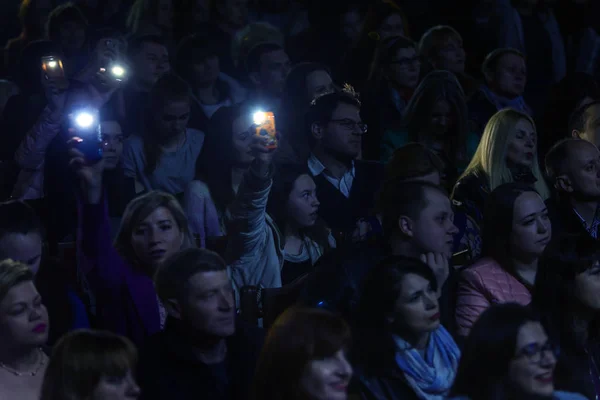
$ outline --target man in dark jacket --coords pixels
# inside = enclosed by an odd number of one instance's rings
[[[194,400],[202,398],[218,400],[247,399],[254,372],[255,366],[263,341],[262,332],[257,328],[243,327],[236,323],[234,294],[224,261],[215,253],[202,249],[193,248],[182,251],[163,264],[155,277],[157,292],[168,314],[164,331],[149,339],[140,354],[138,377],[142,392],[142,399],[163,399]]]
[[[571,233],[576,234],[586,232],[594,238],[599,239],[600,215],[600,152],[596,146],[586,140],[569,138],[559,142],[550,149],[545,158],[545,165],[547,174],[556,191],[555,199],[550,205],[553,235],[561,233]]]

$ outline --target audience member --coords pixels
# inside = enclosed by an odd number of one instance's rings
[[[583,73],[575,73],[566,76],[564,79],[554,86],[548,100],[540,129],[545,134],[540,137],[540,154],[545,156],[553,144],[566,137],[568,132],[570,137],[569,124],[570,117],[577,110],[600,99],[600,87],[595,79],[590,75]]]
[[[249,51],[246,61],[246,67],[248,76],[254,87],[249,100],[255,105],[269,111],[279,111],[280,108],[286,80],[291,68],[290,60],[286,52],[280,45],[273,43],[259,43]]]
[[[538,164],[537,147],[537,133],[533,120],[527,115],[512,109],[505,109],[495,114],[487,124],[476,152],[466,170],[458,180],[453,190],[452,197],[454,204],[471,216],[481,229],[485,201],[489,193],[502,184],[512,182],[518,182],[531,185],[544,200],[548,199],[550,194]]]
[[[72,150],[72,163],[76,169],[82,188],[83,203],[80,211],[78,244],[81,254],[85,259],[83,272],[88,280],[97,303],[96,318],[98,327],[126,336],[140,346],[147,337],[159,331],[164,324],[166,317],[164,306],[158,299],[151,278],[158,266],[168,257],[181,249],[193,246],[186,216],[175,198],[168,194],[154,191],[132,200],[126,208],[114,246],[111,244],[110,225],[106,207],[103,201],[102,176],[103,161],[91,166],[85,164],[85,160],[80,152]]]
[[[137,359],[137,351],[134,345],[127,339],[112,333],[103,331],[80,330],[66,334],[54,348],[44,378],[42,389],[41,400],[61,400],[65,399],[78,400],[92,399],[97,400],[136,400],[140,395],[140,388],[137,384],[134,375]]]
[[[424,63],[424,70],[428,73],[431,69],[448,71],[455,75],[461,86],[467,98],[474,93],[477,88],[478,84],[476,80],[465,73],[466,56],[461,35],[452,27],[445,25],[438,25],[425,32],[419,41],[418,50],[419,55]]]
[[[533,305],[541,314],[549,335],[561,350],[554,376],[556,389],[579,392],[592,399],[600,395],[599,381],[600,375],[597,366],[600,360],[599,339],[596,327],[598,322],[598,314],[600,303],[598,299],[600,268],[599,264],[600,254],[597,242],[585,234],[557,236],[540,262],[541,267],[536,278]]]
[[[254,158],[251,147],[255,133],[252,128],[253,124],[252,109],[242,105],[236,105],[231,107],[223,107],[217,110],[209,122],[206,138],[202,151],[196,162],[196,180],[191,181],[185,192],[183,204],[189,219],[191,232],[200,239],[203,247],[206,237],[226,235],[227,231],[225,220],[226,210],[235,198],[244,176]]]
[[[486,201],[482,234],[482,258],[462,271],[456,291],[456,313],[457,335],[467,336],[471,328],[482,313],[492,304],[514,302],[526,305],[530,303],[535,279],[539,264],[539,259],[552,237],[552,229],[546,206],[537,192],[528,185],[520,183],[508,183],[499,186],[491,192]]]
[[[402,121],[402,115],[419,82],[421,64],[416,52],[416,46],[413,41],[402,36],[395,36],[379,42],[371,67],[367,84],[365,103],[362,112],[363,117],[369,121],[371,129],[369,133],[365,138],[363,145],[363,154],[366,159],[380,159],[380,142],[385,132],[394,129]]]
[[[215,48],[211,41],[196,35],[185,37],[180,43],[177,50],[175,65],[175,71],[191,86],[192,109],[189,126],[203,131],[207,129],[208,121],[218,109],[225,106],[229,107],[242,102],[246,97],[246,91],[233,79],[220,72],[220,62],[218,55],[219,49]]]
[[[183,193],[188,185],[194,178],[196,161],[200,153],[204,139],[204,133],[187,127],[191,110],[191,95],[189,86],[180,78],[173,74],[166,74],[158,80],[150,93],[150,112],[147,117],[148,123],[143,133],[129,137],[125,144],[123,165],[126,177],[135,178],[136,192],[159,190],[176,195]]]
[[[40,296],[33,283],[34,275],[28,266],[11,260],[0,261],[0,395],[4,398],[30,400],[35,400],[39,399],[43,378],[49,359],[42,349],[48,339],[48,314]]]
[[[511,108],[528,115],[533,115],[523,96],[527,79],[525,55],[514,49],[505,48],[495,50],[488,55],[483,62],[481,69],[484,78],[484,82],[469,100],[468,105],[470,122],[478,134],[482,133],[486,125],[493,115],[504,108]]]
[[[599,238],[598,228],[600,224],[599,204],[600,200],[600,151],[592,144],[582,139],[564,139],[553,146],[545,157],[546,173],[556,192],[552,208],[552,216],[555,233],[565,233],[580,234],[586,232],[593,238]]]
[[[435,152],[445,163],[445,171],[442,180],[447,184],[455,181],[458,174],[464,170],[470,158],[474,153],[479,141],[477,136],[469,131],[466,104],[464,94],[457,80],[451,73],[444,71],[434,71],[427,75],[419,85],[404,112],[402,124],[399,130],[390,130],[384,133],[381,143],[381,160],[387,162],[394,150],[410,142],[420,142]]]
[[[281,111],[276,117],[276,122],[281,128],[282,135],[277,156],[279,162],[292,163],[305,163],[310,154],[310,142],[307,134],[306,115],[312,101],[321,96],[335,90],[335,85],[327,67],[319,63],[299,63],[292,68],[286,79],[282,100]]]
[[[283,48],[285,44],[286,37],[279,29],[267,22],[252,22],[242,29],[238,31],[235,35],[232,45],[231,53],[235,68],[235,74],[232,76],[245,86],[252,85],[247,74],[246,62],[249,52],[257,45],[263,43],[272,43],[277,44]]]
[[[308,400],[346,400],[348,387],[352,374],[352,368],[347,359],[351,337],[350,329],[342,318],[324,310],[293,308],[281,315],[270,329],[258,362],[251,399],[274,400],[281,400],[299,397]]]
[[[67,270],[67,266],[60,264],[58,260],[51,258],[44,246],[43,228],[40,220],[33,209],[24,203],[20,202],[0,203],[0,260],[9,259],[22,263],[31,269],[37,289],[42,297],[52,321],[48,334],[48,344],[54,344],[62,335],[71,330],[90,326],[87,310],[77,290],[76,280],[72,271]]]
[[[256,363],[262,344],[262,333],[256,328],[245,327],[236,319],[234,293],[225,262],[215,253],[200,249],[186,249],[172,256],[156,271],[155,284],[157,292],[168,313],[165,330],[150,338],[141,352],[138,374],[143,389],[142,399],[157,399],[174,398],[184,400],[206,397],[212,399],[243,399],[248,397]]]
[[[65,72],[68,77],[72,77],[85,67],[88,62],[89,54],[88,23],[80,9],[74,3],[68,2],[57,7],[49,14],[47,25],[47,35],[48,39],[59,46],[64,57],[64,64]]]
[[[590,103],[586,104],[575,110],[569,119],[569,131],[572,137],[586,140],[598,147],[600,147],[600,101],[597,100]]]
[[[419,260],[403,257],[394,257],[374,268],[366,278],[358,312],[356,357],[354,362],[358,391],[363,398],[387,398],[432,399],[443,398],[448,392],[454,380],[460,357],[460,351],[451,336],[440,323],[440,309],[438,303],[438,280],[430,268]]]
[[[452,400],[523,399],[582,400],[586,398],[578,394],[556,391],[553,374],[556,366],[557,358],[560,353],[558,346],[549,339],[537,315],[528,308],[514,303],[508,303],[499,305],[493,305],[483,313],[473,327],[464,347],[456,378],[451,390]]]
[[[367,125],[363,123],[360,114],[361,104],[352,88],[347,87],[341,91],[324,95],[316,99],[309,108],[306,121],[310,130],[312,151],[308,160],[308,166],[317,186],[321,199],[320,214],[330,228],[336,232],[349,233],[354,231],[357,219],[367,217],[374,204],[374,195],[379,189],[383,173],[381,165],[374,162],[362,161],[358,159],[361,153],[362,137],[367,131]]]
[[[166,39],[172,39],[172,35],[174,27],[173,24],[175,16],[174,1],[170,0],[135,0],[131,7],[126,24],[129,32],[135,36],[152,35],[160,36]]]

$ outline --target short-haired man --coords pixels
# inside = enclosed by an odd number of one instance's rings
[[[151,338],[141,352],[138,375],[140,386],[144,388],[141,399],[166,399],[195,400],[200,398],[219,399],[246,399],[253,378],[255,365],[262,345],[262,333],[257,329],[245,328],[236,323],[234,292],[225,263],[216,253],[202,249],[194,248],[181,251],[170,258],[159,268],[155,276],[155,284],[158,295],[168,314],[165,330]]]
[[[321,201],[320,214],[332,230],[346,234],[354,230],[356,221],[368,215],[374,205],[374,196],[378,192],[383,176],[383,166],[379,163],[359,160],[363,136],[367,131],[367,126],[363,123],[360,113],[361,105],[355,94],[348,89],[343,91],[326,94],[316,99],[311,105],[306,117],[307,127],[310,133],[312,151],[308,160],[308,166],[317,186]]]
[[[569,123],[569,127],[570,133],[573,138],[577,138],[585,140],[593,144],[597,147],[600,147],[600,101],[595,101],[581,107],[574,112],[571,117]]]
[[[551,208],[552,228],[554,233],[572,233],[579,234],[585,231],[594,238],[599,239],[600,215],[600,152],[595,145],[585,140],[569,138],[559,142],[550,149],[545,158],[545,164],[547,175],[556,190],[556,195]]]
[[[255,90],[252,101],[257,104],[272,110],[277,110],[280,106],[286,79],[291,69],[291,64],[290,59],[285,51],[279,44],[271,43],[259,43],[250,50],[246,59],[246,66],[249,78],[254,86]]]

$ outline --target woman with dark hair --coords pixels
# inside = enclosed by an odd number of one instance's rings
[[[258,362],[252,396],[252,400],[288,400],[292,399],[313,400],[347,400],[347,388],[352,375],[352,368],[345,357],[350,344],[351,336],[350,329],[343,319],[325,310],[313,309],[291,308],[279,317],[269,331]]]
[[[390,129],[385,132],[381,144],[381,161],[388,162],[394,150],[410,142],[419,142],[436,152],[445,163],[446,167],[444,182],[451,185],[466,167],[470,158],[474,154],[480,139],[469,130],[467,115],[467,110],[464,93],[459,83],[452,73],[445,71],[433,71],[425,77],[416,89],[410,101],[403,112],[403,120],[400,129]]]
[[[190,229],[201,241],[203,247],[206,237],[221,236],[226,234],[225,214],[228,206],[233,202],[244,175],[254,159],[251,148],[254,133],[252,129],[253,124],[252,109],[241,105],[237,105],[230,107],[223,107],[215,112],[209,122],[206,136],[202,151],[196,162],[196,178],[188,185],[184,195],[183,206],[190,220]]]
[[[452,400],[528,400],[532,399],[561,400],[582,400],[586,398],[578,394],[555,391],[553,376],[559,351],[558,347],[547,335],[537,315],[528,308],[513,302],[492,306],[484,312],[475,324],[464,346],[456,378],[450,393]]]
[[[600,397],[600,334],[598,329],[600,320],[600,247],[597,241],[586,234],[579,235],[564,235],[556,238],[540,262],[543,267],[539,271],[536,278],[533,305],[540,313],[549,334],[561,349],[555,374],[555,384],[558,389],[583,393],[589,400]]]
[[[390,258],[371,270],[365,281],[357,315],[356,326],[358,337],[355,367],[358,389],[363,399],[443,399],[452,385],[460,357],[460,351],[451,336],[440,323],[437,281],[431,268],[419,260],[401,256]]]
[[[498,187],[489,195],[486,204],[482,234],[482,259],[465,269],[462,273],[457,287],[456,320],[459,336],[466,336],[481,313],[493,303],[515,302],[525,305],[530,303],[540,257],[551,239],[552,230],[547,208],[543,200],[535,190],[528,185],[517,183],[508,183]]]
[[[416,45],[413,41],[402,36],[396,36],[379,41],[377,49],[372,62],[364,98],[362,113],[365,120],[369,122],[369,134],[363,138],[363,158],[380,160],[380,142],[385,132],[397,128],[402,118],[402,114],[411,98],[419,82],[421,65],[417,52]]]
[[[160,190],[173,194],[182,194],[194,177],[196,161],[203,145],[204,139],[204,133],[187,127],[191,110],[191,96],[189,87],[185,81],[173,74],[167,72],[154,86],[150,94],[150,105],[145,132],[138,132],[126,140],[123,152],[123,166],[126,177],[136,179],[136,192]]]
[[[140,395],[140,389],[136,383],[134,376],[137,360],[137,351],[134,345],[128,339],[109,332],[85,330],[78,330],[65,335],[54,348],[51,358],[45,373],[42,391],[41,400],[136,400]]]
[[[292,68],[286,79],[281,108],[282,112],[276,116],[276,120],[281,128],[282,135],[277,155],[279,162],[305,163],[310,153],[310,148],[305,117],[312,101],[317,97],[335,90],[334,83],[327,67],[321,64],[308,62],[298,64]]]
[[[65,67],[65,72],[68,77],[74,77],[77,73],[85,68],[89,61],[90,52],[94,45],[90,43],[88,35],[88,22],[79,8],[74,3],[68,2],[58,6],[50,13],[46,27],[48,39],[59,46],[64,56],[63,62]]]

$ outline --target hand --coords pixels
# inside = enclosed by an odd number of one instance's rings
[[[74,147],[81,139],[75,137],[68,142],[72,146],[69,151],[70,160],[68,165],[74,170],[80,181],[82,192],[87,204],[97,204],[100,202],[102,195],[102,177],[105,163],[103,159],[96,163],[91,165],[87,163],[84,154],[76,148]]]
[[[49,78],[45,73],[42,80],[42,84],[44,88],[48,106],[55,116],[62,116],[65,106],[67,94],[67,90],[69,86],[68,80],[64,77]]]
[[[357,221],[355,230],[354,231],[352,237],[353,242],[359,242],[364,241],[369,233],[373,231],[373,228],[370,222],[362,218]]]
[[[251,148],[255,157],[255,160],[257,160],[261,166],[261,169],[267,171],[271,164],[276,150],[276,148],[267,148],[268,138],[254,135],[252,138]]]
[[[428,253],[420,255],[420,259],[431,268],[436,278],[438,287],[438,294],[441,294],[441,290],[447,279],[449,275],[449,260],[447,254],[435,253]]]

